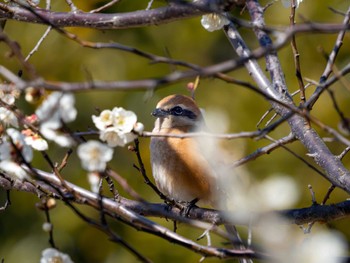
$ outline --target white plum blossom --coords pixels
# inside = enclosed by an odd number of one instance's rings
[[[2,90],[0,90],[0,97],[1,101],[2,101],[9,105],[13,105],[14,104],[16,99],[20,96],[20,91],[18,89],[14,89],[14,88],[9,91],[5,92]]]
[[[203,15],[201,21],[202,26],[208,31],[211,32],[222,29],[224,26],[229,24],[230,22],[230,20],[229,20],[223,15],[215,13],[210,13],[212,14]]]
[[[66,93],[61,97],[60,102],[60,106],[59,111],[61,120],[66,123],[71,122],[75,120],[77,115],[77,111],[75,107],[74,108],[75,102],[75,98],[73,94],[69,93]]]
[[[6,126],[12,126],[18,128],[18,122],[17,118],[13,112],[3,107],[0,107],[0,122],[4,124]]]
[[[53,248],[47,248],[42,252],[42,256],[40,260],[40,263],[73,263],[73,262],[70,257],[70,256],[57,250]]]
[[[48,96],[48,97],[40,106],[35,113],[40,123],[40,131],[43,136],[48,139],[53,141],[63,147],[70,147],[74,144],[74,140],[67,134],[62,131],[62,122],[66,123],[74,121],[77,115],[77,111],[74,106],[75,100],[74,95],[70,93],[54,92]]]
[[[98,117],[94,115],[93,114],[92,119],[95,125],[99,130],[103,130],[113,125],[113,120],[112,111],[110,110],[103,110]]]
[[[113,149],[112,149],[106,145],[98,141],[92,140],[89,141],[84,143],[78,146],[77,153],[81,161],[82,165],[82,167],[86,170],[90,172],[101,172],[105,170],[106,168],[107,162],[108,162],[112,159],[113,155]]]
[[[30,129],[25,129],[27,130],[22,130],[22,134],[26,137],[24,138],[26,143],[26,144],[30,146],[34,149],[40,151],[44,151],[48,149],[48,145],[47,141],[43,139],[40,135],[34,132]]]
[[[2,101],[9,105],[13,105],[15,101],[15,97],[10,94],[5,94],[1,91],[0,95],[1,101]]]
[[[111,110],[103,110],[100,114],[99,116],[92,115],[92,119],[96,127],[100,130],[105,130],[105,129],[110,127],[114,127],[119,131],[124,133],[129,132],[131,132],[137,120],[137,117],[135,113],[131,111],[128,111],[120,107],[116,107]]]
[[[13,161],[9,160],[3,160],[1,161],[0,162],[0,170],[15,179],[18,179],[22,181],[25,179],[29,179],[30,177],[26,171],[17,163]]]
[[[65,123],[71,122],[75,120],[77,113],[77,111],[74,106],[75,100],[74,95],[70,93],[52,92],[44,101],[35,112],[37,116],[41,122],[54,121],[61,121],[61,120]]]
[[[54,122],[48,121],[50,122],[45,122],[40,125],[40,132],[45,138],[54,142],[60,146],[63,147],[69,147],[74,146],[75,142],[72,137],[68,134],[62,131],[61,132],[61,127],[58,126],[59,122]]]
[[[12,128],[6,129],[6,135],[2,138],[2,142],[0,144],[0,170],[7,174],[15,179],[23,180],[29,178],[29,175],[27,173],[16,161],[18,157],[17,153],[18,151],[26,162],[31,162],[33,155],[32,149],[25,143],[24,136],[20,132]]]
[[[110,127],[100,131],[100,137],[99,135],[100,140],[107,142],[107,143],[109,147],[124,146],[124,143],[119,134],[114,127]]]
[[[135,113],[131,111],[128,111],[120,107],[116,107],[111,110],[103,110],[99,116],[92,115],[92,119],[95,125],[100,131],[100,140],[107,142],[108,146],[113,147],[120,146],[124,146],[132,141],[137,138],[137,133],[141,133],[143,130],[143,124],[137,122],[137,117]]]
[[[88,181],[90,185],[91,191],[95,193],[99,193],[100,187],[100,181],[101,179],[98,173],[94,172],[90,172],[89,174],[88,172]]]
[[[284,7],[289,8],[291,7],[291,0],[282,0],[282,5],[283,3]],[[304,0],[295,0],[296,9],[297,8],[299,7],[299,4]]]
[[[132,133],[123,133],[114,127],[110,127],[102,131],[100,131],[100,135],[99,138],[103,141],[107,142],[108,146],[110,147],[114,147],[119,146],[123,147],[130,142],[137,138],[137,135]]]
[[[31,162],[33,157],[33,152],[30,146],[26,144],[24,135],[19,132],[18,130],[11,128],[10,128],[6,130],[7,135],[8,135],[12,142],[19,151],[20,151],[22,156],[26,162]],[[10,147],[9,151],[11,152],[9,153],[14,153],[17,152],[13,149],[10,148],[12,148],[12,144],[9,142],[7,142]],[[6,141],[4,141],[3,144],[6,144]],[[1,143],[0,147],[0,149],[2,145]],[[0,159],[2,159],[1,156]]]
[[[12,145],[11,144],[9,141],[3,139],[3,140],[0,144],[0,161],[5,160],[10,160],[12,159],[11,154]]]
[[[137,121],[137,117],[135,113],[131,111],[128,111],[120,107],[116,107],[112,110],[113,118],[113,126],[117,128],[120,132],[125,133],[131,132],[133,130],[134,126]]]
[[[136,123],[135,124],[133,129],[136,133],[141,134],[144,130],[144,125],[142,123],[138,122]]]

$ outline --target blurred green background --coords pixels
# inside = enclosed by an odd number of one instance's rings
[[[34,65],[38,73],[47,80],[76,82],[90,80],[130,80],[157,77],[170,73],[175,69],[172,65],[152,64],[136,55],[116,50],[97,50],[84,48],[53,30],[29,61]],[[222,32],[218,31],[210,33],[203,29],[199,17],[162,25],[135,29],[102,31],[80,28],[66,28],[83,39],[99,42],[112,41],[135,47],[144,51],[204,66],[237,57]],[[34,207],[39,198],[23,192],[11,192],[12,205],[0,215],[0,259],[4,258],[6,262],[38,262],[42,250],[49,246],[47,234],[42,231],[42,225],[45,220],[45,215]],[[120,246],[108,241],[105,235],[90,227],[75,216],[71,210],[61,203],[51,213],[56,244],[63,251],[69,254],[75,262],[135,262],[136,258]],[[228,132],[253,131],[262,115],[269,109],[269,104],[260,96],[244,88],[214,79],[202,79],[196,94],[197,103],[204,109],[220,110],[230,119]],[[119,106],[135,112],[147,131],[151,131],[154,121],[150,114],[159,99],[173,93],[187,94],[186,82],[161,87],[153,93],[145,91],[122,92],[116,91],[98,91],[80,92],[76,94],[77,119],[70,127],[74,130],[83,131],[93,126],[90,116],[97,113],[95,109],[109,109]],[[251,177],[257,180],[268,177],[276,173],[283,173],[295,178],[300,188],[301,197],[297,207],[311,206],[311,198],[307,185],[311,184],[316,193],[316,198],[320,203],[329,186],[328,182],[284,150],[280,149],[249,163],[245,166]],[[142,253],[156,262],[197,262],[201,256],[151,235],[140,232],[117,222],[110,222],[114,230]],[[331,53],[337,34],[302,34],[297,37],[303,77],[318,81],[326,64],[320,48]],[[346,13],[348,2],[343,0],[325,1],[304,0],[297,12],[297,22],[308,21],[334,23],[341,23],[344,17],[331,11],[329,6]],[[125,148],[117,148],[111,166],[148,200],[155,202],[161,201],[144,183],[140,175],[132,166],[136,160],[134,154]],[[23,54],[27,55],[36,44],[45,30],[46,26],[7,21],[5,33],[20,44]],[[336,128],[339,121],[329,96],[325,93],[315,106],[312,113],[330,126]],[[288,45],[278,52],[291,93],[298,89],[291,49]],[[264,140],[258,141],[243,139],[224,143],[238,159],[267,144]],[[265,17],[268,25],[289,25],[289,11],[278,1],[267,9]],[[63,173],[66,179],[87,188],[86,173],[80,167],[80,163],[74,153]],[[332,87],[344,115],[350,116],[348,103],[350,98],[349,86],[337,83]],[[125,0],[105,12],[121,12],[145,9],[148,1],[129,1]],[[21,69],[15,58],[6,58],[9,49],[0,41],[0,63],[15,72]],[[350,54],[349,35],[346,35],[336,65],[339,69],[348,63]],[[141,152],[149,175],[151,175],[149,161],[148,138],[140,138]],[[76,1],[77,8],[86,11],[102,6],[106,1]],[[330,227],[341,230],[350,240],[350,230],[346,219],[331,223]],[[60,162],[66,151],[52,144],[49,153],[53,161]],[[258,45],[254,35],[248,29],[241,29],[241,33],[250,47],[254,49]],[[193,239],[200,235],[201,231],[179,225],[179,233]],[[16,104],[27,114],[32,114],[37,105],[29,105],[22,97]],[[230,73],[234,78],[253,82],[244,68]],[[330,198],[330,203],[342,201],[349,196],[337,188]],[[288,125],[283,125],[271,134],[276,139],[289,134]],[[45,170],[50,169],[38,152],[32,165]],[[52,10],[69,11],[63,0],[52,2]],[[288,146],[304,157],[306,151],[298,142]],[[345,148],[341,144],[328,144],[336,155]],[[249,14],[234,9],[234,16],[249,20]],[[171,228],[172,223],[165,220],[154,220]],[[99,216],[93,211],[82,207],[91,216]],[[0,203],[5,199],[5,192],[0,190]],[[307,92],[309,96],[315,88],[311,87]],[[349,156],[343,160],[349,165]],[[269,1],[260,1],[264,6]],[[218,259],[207,259],[208,263]],[[263,59],[260,64],[265,69]],[[162,5],[160,1],[153,6]],[[350,79],[344,78],[346,84]],[[295,97],[296,104],[300,98]],[[328,135],[319,131],[324,136]]]

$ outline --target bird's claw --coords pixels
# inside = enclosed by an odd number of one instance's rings
[[[190,201],[185,203],[186,204],[182,207],[181,212],[181,214],[185,216],[186,217],[188,217],[191,210],[192,209],[196,207],[197,207],[196,204],[199,200],[200,199],[196,198]]]

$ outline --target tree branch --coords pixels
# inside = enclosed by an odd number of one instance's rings
[[[121,29],[137,27],[141,27],[168,23],[186,18],[189,18],[201,15],[206,13],[213,12],[213,7],[222,8],[224,7],[221,2],[226,2],[218,0],[209,4],[208,5],[209,0],[202,0],[195,3],[186,3],[182,1],[171,1],[171,4],[167,6],[149,10],[142,10],[131,12],[106,14],[102,13],[88,12],[55,12],[44,9],[27,7],[28,6],[11,6],[0,2],[0,18],[5,18],[34,23],[54,25],[56,27],[85,27],[99,29]],[[234,1],[226,1],[233,5],[242,1],[238,0]]]
[[[350,173],[336,156],[333,155],[314,129],[308,127],[306,120],[303,116],[291,113],[291,109],[272,101],[271,104],[277,113],[287,120],[295,137],[300,140],[316,163],[325,171],[326,179],[336,186],[350,193]],[[283,102],[289,105],[294,105],[285,83],[284,75],[281,69],[280,64],[275,52],[266,54],[266,59],[267,67],[272,79],[272,84],[263,73],[259,66],[253,60],[245,64],[248,70],[262,91],[267,93],[275,99]],[[262,14],[262,9],[256,0],[247,0],[247,6],[252,18],[253,24],[257,25],[255,32],[260,44],[268,49],[272,45],[272,41],[268,35],[264,31],[258,28],[265,26],[264,20]],[[230,41],[240,57],[241,56],[249,56],[250,52],[247,46],[231,23],[225,30]]]
[[[223,216],[222,211],[204,208],[194,207],[189,211],[188,218],[181,216],[181,209],[175,206],[170,207],[166,204],[156,204],[132,200],[121,197],[116,201],[107,197],[103,199],[103,208],[105,213],[112,215],[115,213],[119,215],[125,213],[124,209],[131,211],[136,214],[151,217],[155,217],[166,218],[178,221],[206,229],[210,225],[194,223],[192,220],[202,221],[207,223],[220,225],[233,222],[227,220],[228,216]],[[340,203],[329,205],[317,205],[313,204],[309,207],[288,210],[276,211],[271,212],[284,216],[291,223],[300,225],[316,221],[325,222],[329,222],[342,219],[350,216],[350,199]],[[59,187],[64,193],[64,188],[54,174],[48,173],[40,170],[36,170],[38,178],[34,184],[27,182],[22,182],[18,181],[12,182],[1,174],[0,177],[0,188],[7,190],[15,190],[27,192],[37,195],[49,195],[57,199],[64,198],[54,189]],[[72,201],[93,207],[97,209],[101,208],[98,203],[100,196],[71,183],[66,182],[78,197]],[[229,212],[229,218],[234,221],[233,223],[239,225],[247,225],[246,216],[241,216],[239,211]],[[258,218],[253,211],[251,218]],[[255,224],[259,223],[253,221],[248,222]],[[222,232],[219,232],[220,235],[225,236]]]

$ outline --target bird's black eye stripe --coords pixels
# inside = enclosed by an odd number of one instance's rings
[[[170,113],[177,116],[181,116],[183,114],[184,110],[183,108],[179,106],[176,106],[170,109]]]
[[[171,108],[169,111],[170,114],[176,116],[183,116],[187,117],[191,119],[196,119],[197,116],[191,111],[186,109],[183,109],[183,108],[179,106],[174,106],[176,107]]]

